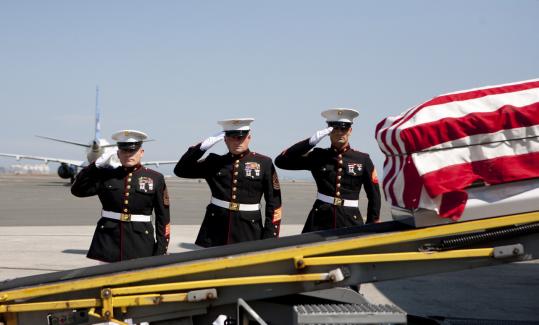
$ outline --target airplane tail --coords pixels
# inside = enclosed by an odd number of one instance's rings
[[[54,141],[59,142],[90,148],[94,152],[99,152],[102,148],[115,146],[115,144],[113,145],[106,144],[102,144],[100,140],[101,138],[101,129],[100,120],[101,122],[100,110],[98,101],[99,95],[99,89],[96,85],[96,95],[95,118],[95,132],[93,141],[89,144],[81,143],[62,139],[54,138],[38,135],[36,135],[37,137]]]
[[[99,143],[99,139],[101,138],[101,134],[100,115],[100,109],[98,104],[99,90],[98,86],[96,86],[96,97],[95,116],[95,128],[94,143]]]

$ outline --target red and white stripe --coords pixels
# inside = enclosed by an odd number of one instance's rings
[[[458,218],[464,207],[466,200],[464,189],[476,180],[481,179],[490,184],[496,184],[539,176],[539,79],[481,88],[441,95],[427,102],[409,109],[398,116],[385,118],[376,127],[376,138],[381,149],[385,154],[383,189],[386,197],[392,205],[412,209],[420,207],[438,211],[440,216]]]

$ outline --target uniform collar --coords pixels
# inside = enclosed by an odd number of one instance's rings
[[[331,149],[334,153],[340,154],[345,152],[351,149],[349,144],[347,144],[347,145],[339,149],[336,148],[332,146]]]
[[[233,154],[229,152],[229,156],[233,159],[241,159],[250,153],[250,151],[248,148],[247,150],[240,154],[236,155]]]
[[[130,173],[128,172],[133,172],[138,170],[143,166],[140,163],[132,167],[123,167],[123,169],[124,171]]]

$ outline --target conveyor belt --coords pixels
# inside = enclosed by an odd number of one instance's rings
[[[376,224],[310,233],[274,239],[270,239],[241,243],[167,255],[151,257],[77,269],[19,278],[0,282],[0,292],[11,289],[62,281],[72,280],[126,271],[131,271],[199,260],[223,257],[285,247],[289,247],[346,238],[356,237],[364,235],[409,230],[413,227],[397,222],[385,222],[387,223]]]
[[[535,226],[525,232],[503,231],[504,236],[479,236],[489,240],[471,241],[470,247],[437,251],[421,251],[425,247],[437,247],[445,240],[462,236],[495,233],[499,230],[516,225],[530,225],[539,222],[539,211],[521,214],[417,229],[393,222],[258,241],[142,259],[18,279],[0,284],[0,318],[19,317],[18,321],[8,321],[8,325],[33,324],[51,312],[71,309],[84,310],[94,318],[117,321],[120,317],[137,319],[137,321],[182,318],[189,319],[194,315],[209,313],[216,308],[227,308],[241,297],[246,301],[257,301],[343,286],[486,266],[537,258],[539,254],[539,237]],[[329,317],[330,308],[314,317],[314,311],[306,307],[301,311],[307,321]],[[353,306],[354,312],[350,319],[371,317],[366,315],[359,317],[363,307]],[[344,313],[339,312],[338,317],[344,322]],[[390,318],[401,314],[383,314]]]

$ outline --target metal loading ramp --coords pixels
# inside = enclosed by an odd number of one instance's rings
[[[293,324],[293,319],[272,321],[281,317],[279,304],[263,302],[271,301],[290,306],[314,304],[296,300],[298,295],[364,283],[446,272],[534,259],[539,255],[539,211],[417,229],[395,222],[388,222],[357,227],[238,244],[164,256],[153,257],[11,280],[0,284],[0,321],[8,325],[31,324],[52,324],[52,320],[63,320],[63,324],[91,324],[107,321],[126,325],[126,319],[154,324],[210,324],[220,313],[235,318],[238,299],[242,297],[269,324]],[[326,295],[322,305],[357,304],[351,296],[342,298]],[[355,322],[361,324],[365,316],[357,312]],[[301,315],[309,318],[310,312]]]

